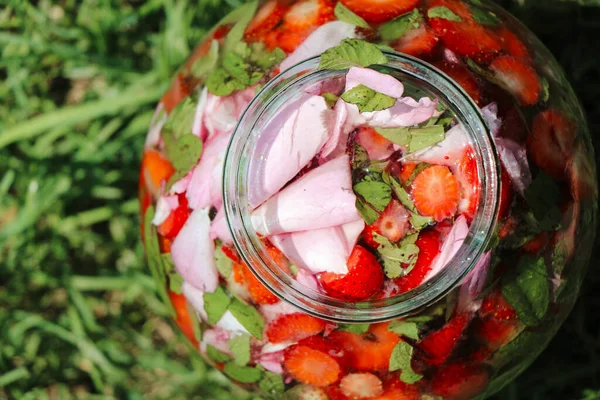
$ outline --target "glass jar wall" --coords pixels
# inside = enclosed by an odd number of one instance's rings
[[[301,399],[466,399],[491,395],[525,369],[544,348],[575,302],[590,253],[595,230],[597,193],[593,153],[582,112],[556,61],[533,35],[492,2],[443,0],[347,1],[303,0],[295,2],[273,1],[244,4],[216,26],[181,69],[158,106],[144,149],[139,191],[143,220],[142,231],[151,270],[178,325],[206,360],[237,383],[266,397]]]

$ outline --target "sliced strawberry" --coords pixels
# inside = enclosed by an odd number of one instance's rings
[[[441,329],[429,333],[418,342],[417,346],[422,351],[424,360],[431,365],[440,365],[444,363],[452,353],[456,347],[470,321],[470,317],[464,313],[456,315],[445,324]]]
[[[376,249],[381,245],[373,239],[373,234],[376,233],[380,234],[379,233],[376,228],[372,225],[366,225],[362,233],[362,238],[366,244],[370,247],[374,249]]]
[[[441,246],[440,235],[438,231],[432,230],[424,230],[419,233],[419,237],[415,243],[419,248],[419,252],[417,260],[412,270],[406,275],[402,277],[393,279],[398,288],[398,293],[405,293],[419,286],[422,282],[428,272],[430,271],[432,262],[436,258],[440,251]]]
[[[562,112],[552,109],[540,112],[533,120],[531,129],[531,133],[527,138],[527,149],[530,157],[541,169],[557,180],[562,180],[566,178],[567,161],[571,156],[576,133],[576,129],[573,123]]]
[[[417,166],[419,164],[411,163],[407,163],[402,165],[399,177],[402,184],[406,184],[409,180],[411,177],[413,172]]]
[[[173,242],[173,240],[168,238],[163,237],[162,235],[158,235],[159,245],[160,250],[161,254],[171,253],[171,246]]]
[[[331,400],[327,394],[326,389],[319,387],[312,386],[304,384],[300,384],[302,385],[297,385],[288,391],[286,393],[284,398],[287,398],[297,400]]]
[[[512,215],[510,215],[507,217],[499,223],[498,237],[501,239],[505,238],[512,234],[516,229],[518,224],[518,220]]]
[[[516,312],[512,306],[506,300],[498,288],[490,293],[484,298],[480,311],[481,315],[490,315],[494,318],[498,320],[518,320],[518,316]]]
[[[194,346],[198,346],[198,343],[195,337],[193,323],[191,318],[189,312],[187,305],[187,301],[184,295],[175,293],[175,292],[169,290],[168,293],[171,302],[176,313],[175,322],[179,328],[185,335],[194,345]]]
[[[479,338],[483,340],[490,349],[495,350],[508,343],[518,335],[519,331],[518,327],[520,323],[513,321],[506,321],[498,320],[492,317],[485,318],[476,320],[474,324],[476,333]]]
[[[450,364],[439,369],[433,377],[431,385],[433,393],[441,397],[445,400],[467,400],[473,398],[483,390],[487,385],[489,376],[486,370],[479,366],[462,364]]]
[[[334,358],[324,353],[306,346],[294,346],[284,354],[284,365],[288,372],[297,380],[304,383],[320,387],[324,387],[332,384],[338,381],[341,371],[340,367]]]
[[[243,274],[243,279],[247,287],[248,291],[254,302],[258,304],[274,304],[279,301],[278,297],[273,294],[270,290],[261,283],[247,266],[243,264],[240,264],[244,266],[242,270]]]
[[[423,25],[418,28],[411,30],[390,45],[396,50],[396,51],[421,58],[426,58],[432,54],[439,41],[439,39],[433,31]]]
[[[421,397],[417,385],[410,385],[400,381],[396,375],[393,375],[392,378],[387,380],[384,384],[384,392],[379,396],[373,397],[368,400],[414,400],[425,399],[425,397]]]
[[[168,239],[175,239],[175,238],[187,220],[189,216],[190,212],[188,205],[188,201],[185,193],[180,193],[182,194],[178,194],[178,198],[179,204],[177,208],[171,212],[167,218],[157,229],[158,233]]]
[[[270,31],[282,20],[283,16],[287,9],[286,4],[280,0],[269,0],[259,9],[253,19],[248,25],[245,32],[245,38],[248,40],[252,40],[261,36]]]
[[[279,47],[287,53],[291,53],[292,52],[303,43],[306,38],[312,33],[312,29],[299,31],[293,30],[288,30],[282,29],[278,32],[274,34],[276,35],[270,40],[275,40],[275,45],[272,47]],[[269,47],[269,44],[266,45]]]
[[[474,216],[477,209],[480,193],[479,176],[477,166],[477,161],[472,147],[468,146],[459,161],[457,167],[457,177],[460,183],[461,193],[461,200],[459,206],[459,211],[466,215],[471,220]]]
[[[266,334],[271,343],[295,342],[318,334],[324,330],[326,326],[326,322],[322,320],[303,313],[295,313],[293,314],[286,314],[281,316],[274,321],[267,327]]]
[[[341,391],[347,398],[355,400],[360,399],[371,398],[383,394],[383,388],[381,380],[378,377],[371,373],[366,372],[364,373],[351,373],[342,378],[339,385]]]
[[[190,94],[189,88],[185,83],[183,74],[177,74],[169,89],[165,93],[161,100],[163,104],[165,111],[169,113],[186,97]]]
[[[285,255],[267,239],[263,239],[263,243],[270,257],[275,264],[285,272],[289,272],[289,262]]]
[[[290,7],[283,17],[284,28],[290,31],[297,31],[295,32],[305,31],[321,25],[334,19],[334,3],[329,0],[300,0]]]
[[[481,96],[479,85],[474,75],[469,70],[467,67],[461,64],[453,63],[443,61],[433,64],[438,68],[444,72],[460,85],[477,104],[480,104]]]
[[[160,194],[160,189],[162,182],[166,183],[168,181],[175,171],[173,165],[158,152],[154,150],[150,149],[145,151],[142,160],[142,165],[141,169],[146,186],[152,195],[156,197]]]
[[[538,101],[541,88],[540,81],[534,69],[524,62],[511,56],[499,56],[491,63],[490,68],[494,73],[496,78],[502,86],[502,87],[515,96],[521,105],[526,106],[534,105]]]
[[[361,371],[387,371],[389,367],[389,359],[396,344],[400,341],[399,337],[394,333],[387,330],[389,323],[380,323],[371,325],[367,333],[359,334],[343,331],[334,331],[328,337],[334,348],[342,351],[341,364],[349,368]]]
[[[310,336],[310,337],[299,340],[298,343],[299,346],[304,346],[309,347],[315,350],[317,350],[330,355],[334,356],[335,352],[332,343],[322,336],[320,335]]]
[[[385,236],[390,242],[395,242],[401,239],[408,231],[410,227],[409,219],[409,215],[405,208],[396,200],[391,200],[388,204],[378,220],[373,224],[378,234]]]
[[[347,264],[349,271],[346,275],[330,273],[322,273],[319,277],[323,288],[328,295],[339,299],[355,301],[368,299],[376,293],[382,287],[384,280],[384,275],[381,267],[378,262],[376,257],[362,246],[356,245],[353,250],[348,260]]]
[[[243,263],[233,262],[232,269],[232,273],[233,281],[237,283],[237,284],[244,285],[245,283],[244,270],[247,268]]]
[[[361,127],[356,134],[356,139],[361,146],[365,148],[371,160],[380,160],[389,157],[393,152],[392,142],[376,132],[374,128],[370,127]]]
[[[545,249],[549,241],[549,237],[548,232],[541,232],[523,245],[522,248],[525,252],[536,255],[540,253],[541,251]]]
[[[224,245],[221,246],[221,251],[232,261],[236,263],[240,263],[241,261],[236,251],[231,247]]]
[[[502,44],[502,47],[505,52],[511,56],[526,61],[531,61],[531,57],[528,50],[526,45],[511,31],[505,27],[500,27],[497,31],[498,36]]]
[[[458,207],[460,185],[452,173],[446,166],[436,165],[427,168],[418,174],[413,183],[411,193],[417,210],[423,215],[432,217],[437,221],[441,221],[456,214]]]
[[[419,1],[417,0],[340,0],[343,4],[366,21],[370,23],[382,23],[393,19],[398,16],[411,11],[418,5]]]
[[[458,55],[475,59],[477,61],[483,63],[487,63],[493,59],[501,49],[501,44],[495,33],[474,22],[463,19],[461,22],[451,21],[441,18],[429,18],[430,25],[433,30],[447,47]]]

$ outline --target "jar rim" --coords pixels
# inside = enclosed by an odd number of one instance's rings
[[[255,125],[264,118],[267,111],[277,109],[276,105],[285,103],[286,94],[297,93],[297,87],[306,87],[323,80],[346,74],[347,70],[319,70],[320,55],[301,62],[282,72],[268,82],[252,100],[240,118],[226,150],[223,178],[223,198],[226,220],[232,235],[234,245],[240,256],[258,280],[280,299],[288,302],[310,315],[340,323],[370,323],[408,316],[438,301],[463,281],[485,251],[494,233],[499,208],[500,186],[500,164],[491,132],[479,108],[464,90],[453,80],[434,66],[412,56],[384,50],[389,62],[371,68],[385,68],[394,73],[404,76],[436,89],[441,98],[452,107],[456,118],[465,128],[475,150],[478,171],[480,192],[478,207],[464,242],[442,270],[425,283],[403,294],[386,299],[349,302],[337,299],[315,291],[299,283],[290,275],[282,272],[265,250],[250,221],[247,196],[249,155],[248,147],[251,143]]]

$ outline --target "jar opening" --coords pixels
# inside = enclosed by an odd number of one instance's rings
[[[287,269],[282,269],[271,255],[257,230],[256,221],[252,221],[251,213],[266,200],[256,188],[258,184],[256,172],[265,168],[260,149],[261,143],[272,143],[270,124],[283,114],[285,109],[297,110],[305,95],[317,91],[321,94],[345,79],[348,70],[318,70],[320,57],[312,58],[294,66],[275,77],[255,96],[237,125],[226,154],[223,179],[223,196],[226,215],[236,248],[244,261],[260,281],[280,298],[293,304],[307,313],[336,322],[370,323],[409,315],[439,300],[463,280],[484,252],[494,232],[499,200],[499,164],[491,134],[479,109],[460,86],[439,70],[424,62],[412,57],[386,51],[388,64],[370,66],[371,69],[393,77],[404,86],[404,96],[415,99],[428,98],[438,100],[437,110],[451,116],[455,124],[449,129],[462,130],[472,151],[477,171],[479,194],[475,211],[462,244],[442,246],[442,251],[448,259],[441,264],[442,268],[417,287],[404,293],[383,298],[352,302],[338,299],[320,291]],[[405,154],[398,150],[405,161],[418,151]]]

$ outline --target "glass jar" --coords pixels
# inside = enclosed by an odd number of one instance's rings
[[[391,2],[304,0],[293,2],[273,1],[243,5],[218,24],[187,61],[158,106],[146,141],[139,190],[143,219],[142,230],[151,271],[178,326],[206,360],[238,384],[265,397],[293,399],[470,399],[490,396],[523,371],[545,347],[573,306],[589,259],[595,233],[597,193],[593,152],[582,111],[554,58],[533,35],[493,2],[446,0],[396,0]]]

